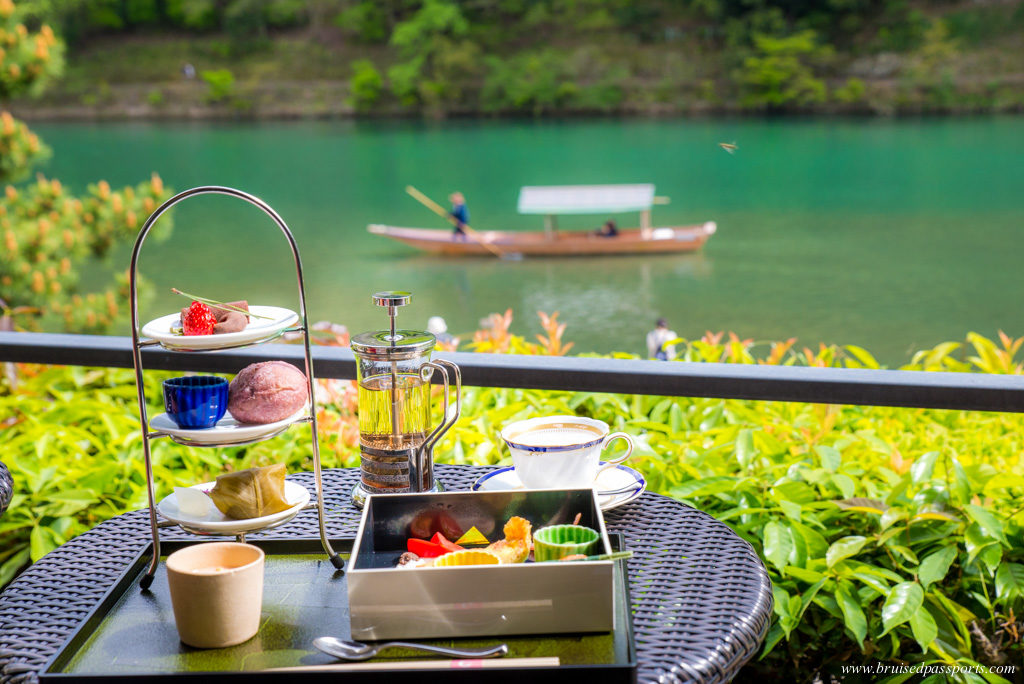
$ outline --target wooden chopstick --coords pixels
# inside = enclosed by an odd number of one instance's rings
[[[540,667],[559,667],[560,661],[559,657],[525,657],[519,658],[484,659],[444,659],[384,662],[336,663],[329,664],[272,668],[264,671],[273,672],[355,671],[411,670],[420,669],[442,670],[457,669]]]

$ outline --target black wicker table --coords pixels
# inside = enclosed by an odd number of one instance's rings
[[[769,625],[772,607],[771,584],[763,565],[751,547],[723,524],[704,513],[663,496],[648,493],[605,514],[607,530],[621,532],[634,555],[628,564],[640,682],[718,682],[730,680],[758,650]],[[148,513],[137,510],[105,522],[56,549],[23,573],[0,596],[0,682],[36,682],[38,671],[101,598],[149,538]],[[328,531],[330,537],[354,537],[360,514],[347,500],[358,475],[358,469],[325,470],[324,484]],[[315,510],[306,510],[287,525],[252,538],[318,537]],[[490,468],[439,465],[436,472],[449,490],[465,489]],[[161,531],[164,539],[196,539],[174,527]],[[311,472],[294,476],[313,492]]]

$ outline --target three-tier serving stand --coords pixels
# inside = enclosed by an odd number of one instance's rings
[[[177,351],[198,353],[243,347],[268,342],[287,332],[302,333],[304,345],[305,374],[308,381],[308,415],[297,417],[292,423],[311,423],[316,503],[320,541],[333,565],[341,571],[344,567],[344,561],[332,548],[326,533],[321,464],[317,432],[317,417],[313,369],[304,288],[304,279],[299,251],[292,233],[280,215],[266,203],[257,197],[233,188],[220,186],[201,186],[184,191],[170,198],[155,210],[142,227],[137,237],[132,253],[129,273],[130,301],[132,320],[132,347],[146,471],[148,503],[153,553],[146,573],[139,584],[145,590],[151,585],[161,556],[159,530],[164,524],[159,522],[156,503],[150,442],[155,438],[168,437],[173,441],[190,446],[213,447],[232,447],[264,440],[275,436],[288,427],[249,440],[218,442],[194,442],[166,432],[150,430],[147,414],[141,352],[143,348],[158,345]],[[145,238],[159,218],[172,207],[188,198],[208,194],[225,195],[243,200],[258,208],[271,218],[285,236],[292,252],[296,271],[299,302],[299,318],[297,324],[273,332],[264,338],[240,343],[228,344],[211,349],[193,350],[187,348],[187,338],[183,338],[183,344],[170,346],[154,339],[141,339],[138,309],[138,258]],[[200,526],[180,525],[184,530],[200,534],[213,534]],[[264,527],[246,530],[253,532],[272,528],[290,521],[291,516]],[[245,539],[241,533],[238,538]]]

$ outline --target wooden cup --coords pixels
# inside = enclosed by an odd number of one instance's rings
[[[264,562],[264,552],[256,546],[233,542],[217,542],[196,544],[176,551],[167,558],[166,566],[175,620],[181,641],[190,646],[201,648],[219,648],[239,644],[253,637],[259,629],[262,601]]]

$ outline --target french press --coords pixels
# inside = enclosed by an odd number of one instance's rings
[[[352,338],[351,347],[356,358],[358,385],[358,405],[361,459],[361,478],[351,494],[354,504],[361,508],[370,494],[412,492],[441,491],[441,484],[433,477],[433,448],[441,437],[457,421],[461,411],[461,375],[458,366],[446,360],[430,360],[436,340],[430,332],[396,329],[397,310],[411,301],[410,292],[385,291],[373,294],[373,303],[388,309],[390,329],[363,333]],[[437,372],[443,384],[443,415],[439,424],[431,430],[431,382]],[[454,411],[450,410],[450,390],[453,385],[455,396]]]

